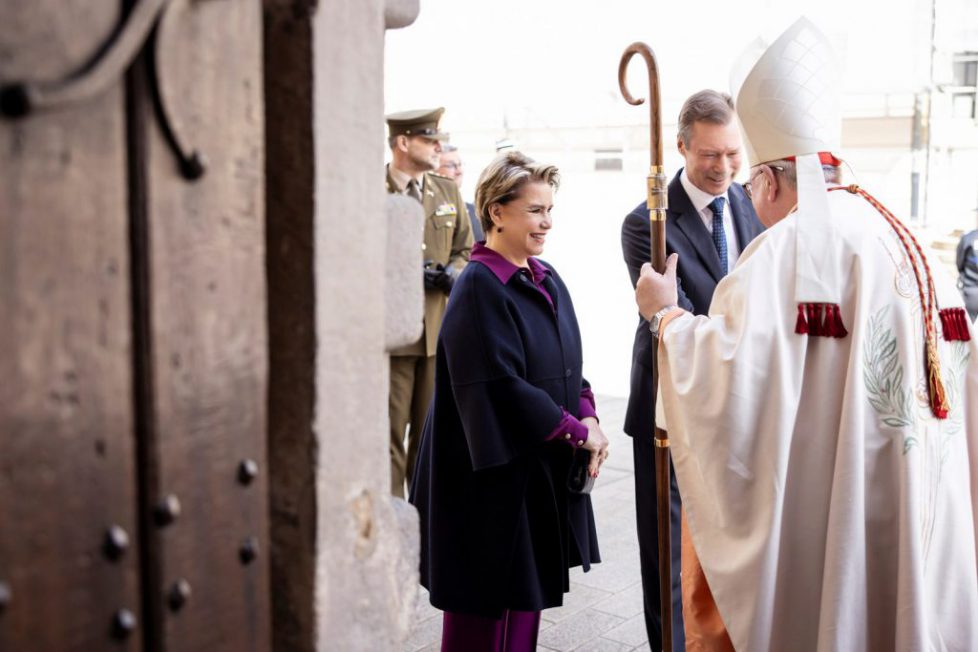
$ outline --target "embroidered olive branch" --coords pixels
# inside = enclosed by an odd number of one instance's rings
[[[869,402],[881,419],[884,424],[894,428],[905,428],[914,425],[914,418],[912,408],[912,393],[905,379],[903,366],[899,360],[896,338],[889,327],[883,325],[889,311],[889,306],[885,306],[869,319],[867,345],[863,357],[863,378]],[[917,442],[916,438],[909,436],[904,439],[904,454]]]

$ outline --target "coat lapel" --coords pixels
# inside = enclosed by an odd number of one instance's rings
[[[695,251],[703,264],[718,283],[723,276],[720,266],[720,259],[710,234],[679,181],[680,170],[674,179],[669,195],[669,211],[674,217],[674,223],[692,244]]]
[[[556,285],[553,281],[551,275],[547,274],[543,281],[543,285],[550,297],[553,303],[552,311],[555,317],[558,309],[558,293]],[[545,302],[546,298],[541,296]]]

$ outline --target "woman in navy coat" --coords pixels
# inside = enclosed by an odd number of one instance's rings
[[[430,592],[432,605],[445,611],[442,650],[534,651],[541,609],[559,606],[569,586],[568,568],[581,564],[586,570],[599,559],[590,495],[568,490],[568,477],[575,454],[583,457],[593,478],[607,456],[608,441],[597,423],[593,396],[582,374],[581,338],[570,294],[552,267],[538,260],[550,228],[553,193],[558,185],[558,170],[513,152],[499,156],[481,175],[475,201],[488,240],[474,246],[471,259],[453,287],[438,340],[434,397],[426,420],[410,497],[421,516],[421,582]]]

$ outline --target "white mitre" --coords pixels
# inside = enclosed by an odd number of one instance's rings
[[[796,298],[799,304],[821,304],[838,306],[843,285],[835,264],[839,249],[829,217],[828,195],[818,154],[826,151],[838,156],[841,137],[839,69],[828,39],[809,19],[801,17],[768,47],[757,41],[746,50],[735,65],[731,76],[732,94],[736,99],[736,111],[743,131],[750,166],[795,156],[798,175],[797,258]]]

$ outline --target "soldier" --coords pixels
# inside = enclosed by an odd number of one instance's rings
[[[443,143],[438,174],[442,175],[454,180],[461,191],[464,172],[461,157],[457,147],[448,143]],[[485,238],[479,218],[476,214],[474,204],[466,201],[466,205],[473,234],[473,242],[482,242]]]
[[[392,162],[387,166],[386,191],[411,196],[422,204],[425,215],[422,276],[425,289],[424,332],[417,342],[392,352],[390,364],[390,388],[389,405],[391,436],[390,442],[392,494],[403,498],[405,480],[411,480],[425,414],[433,392],[436,342],[441,321],[454,280],[468,260],[473,240],[465,203],[454,181],[432,173],[439,165],[441,142],[449,137],[437,129],[444,108],[431,110],[414,110],[387,115]]]

